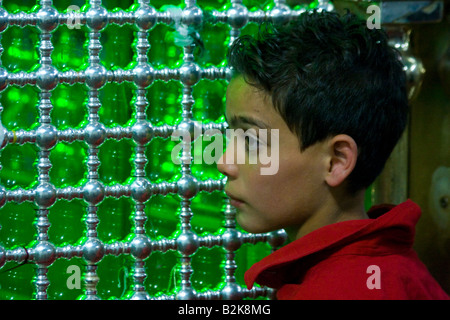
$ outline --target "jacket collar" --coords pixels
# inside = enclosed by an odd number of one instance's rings
[[[255,282],[271,287],[278,288],[288,282],[293,275],[293,263],[296,269],[301,268],[301,261],[314,255],[316,258],[326,251],[328,258],[330,255],[345,254],[386,255],[412,248],[415,232],[415,226],[421,214],[420,206],[409,200],[397,206],[384,205],[373,207],[368,213],[370,219],[346,221],[324,226],[292,242],[271,254],[252,266],[245,274],[245,281],[249,290]],[[299,270],[294,270],[297,275]]]

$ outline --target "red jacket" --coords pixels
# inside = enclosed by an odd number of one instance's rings
[[[277,289],[277,298],[281,300],[302,299],[449,299],[449,297],[429,273],[412,248],[416,224],[421,214],[420,208],[413,202],[409,200],[397,206],[380,206],[372,208],[368,214],[371,219],[346,221],[324,226],[281,248],[252,266],[245,274],[245,281],[249,289],[256,283]]]

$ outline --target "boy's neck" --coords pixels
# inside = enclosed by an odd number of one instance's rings
[[[285,229],[288,235],[290,241],[296,240],[311,232],[320,228],[334,223],[352,220],[368,219],[368,216],[365,210],[364,203],[365,191],[361,191],[352,197],[344,197],[345,201],[337,201],[337,198],[333,197],[329,197],[328,201],[324,201],[324,204],[315,212],[310,215],[301,226],[294,226]]]

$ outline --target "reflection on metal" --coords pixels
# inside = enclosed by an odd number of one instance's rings
[[[388,34],[391,46],[397,48],[400,53],[406,75],[408,97],[410,102],[414,101],[420,92],[424,77],[426,71],[420,58],[413,54],[411,46],[411,24],[418,23],[427,23],[438,22],[442,20],[443,12],[443,1],[382,1],[381,4],[381,20],[384,28]],[[409,137],[409,126],[407,126],[404,133],[387,162],[385,168],[372,187],[371,194],[372,203],[376,204],[381,203],[392,203],[396,204],[405,201],[408,196],[408,159]]]
[[[387,203],[397,204],[406,200],[408,196],[408,168],[409,126],[407,126],[404,133],[396,146],[387,162],[383,171],[372,186],[371,195],[372,204]],[[389,36],[391,46],[397,48],[401,55],[401,59],[404,65],[404,69],[406,73],[407,91],[410,102],[416,98],[420,91],[425,72],[422,62],[419,58],[414,56],[411,51],[410,43],[411,29],[401,26],[384,26]]]
[[[409,100],[412,101],[416,98],[420,90],[425,72],[426,71],[420,58],[417,57],[412,54],[410,45],[411,29],[404,27],[390,26],[385,28],[389,36],[389,41],[392,46],[399,50],[406,74],[408,95]]]

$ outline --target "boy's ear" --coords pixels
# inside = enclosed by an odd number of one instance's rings
[[[357,145],[353,138],[344,134],[339,134],[330,139],[327,146],[328,147],[329,163],[328,171],[326,175],[326,183],[331,187],[339,186],[348,177],[355,167],[357,161],[358,151]]]

